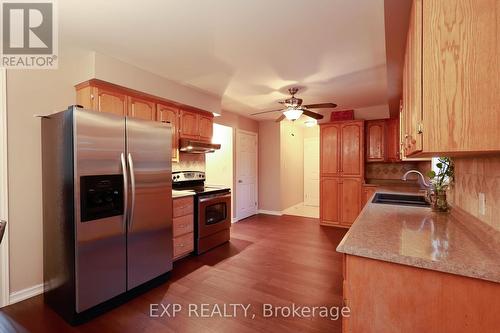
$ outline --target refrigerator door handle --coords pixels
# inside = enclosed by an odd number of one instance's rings
[[[124,206],[123,213],[123,228],[125,232],[126,230],[127,225],[128,207],[128,179],[126,162],[124,153],[122,152],[120,157],[123,175],[123,195],[124,203],[123,208]]]
[[[133,160],[131,153],[128,153],[128,162],[130,170],[131,190],[131,205],[129,217],[129,227],[128,225],[129,230],[132,228],[134,211],[135,207],[136,188],[135,175]]]

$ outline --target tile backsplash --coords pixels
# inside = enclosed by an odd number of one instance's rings
[[[198,154],[180,153],[180,157],[179,162],[172,162],[172,171],[205,171],[205,154]]]
[[[449,193],[450,201],[470,214],[489,225],[500,232],[500,155],[487,156],[470,158],[454,158],[455,164],[455,182],[450,188]],[[479,193],[484,193],[485,197],[485,215],[479,213]]]
[[[417,170],[421,172],[425,175],[429,171],[431,167],[431,161],[413,161],[411,162],[387,163],[366,163],[365,170],[365,175],[367,179],[399,180],[400,180],[406,172],[413,169]],[[408,176],[408,180],[416,180],[417,176],[414,174]]]

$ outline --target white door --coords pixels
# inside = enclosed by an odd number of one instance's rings
[[[237,212],[236,216],[238,220],[248,217],[257,213],[257,134],[255,133],[238,130],[236,136],[236,208]]]
[[[309,138],[305,138],[304,141],[304,205],[311,206],[319,206],[319,175],[320,153],[320,144],[319,137],[313,137]]]

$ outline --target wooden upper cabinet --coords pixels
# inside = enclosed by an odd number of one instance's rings
[[[407,39],[403,80],[403,106],[401,112],[401,138],[404,157],[409,156],[436,156],[443,153],[449,156],[460,156],[485,152],[500,152],[500,132],[497,127],[500,122],[500,103],[498,103],[498,93],[500,86],[500,2],[496,0],[413,0]]]
[[[466,152],[485,152],[500,151],[500,104],[499,100],[500,82],[500,0],[425,0],[423,4],[423,112],[424,120],[423,131],[425,146],[424,151],[457,153]]]
[[[210,141],[212,140],[213,132],[213,116],[211,115],[199,115],[199,134],[200,140],[207,141],[211,142]]]
[[[320,171],[321,175],[340,175],[340,134],[340,124],[328,124],[326,125],[321,125],[320,130],[320,149],[321,153],[320,160]]]
[[[340,200],[341,191],[340,184],[340,178],[330,177],[323,177],[320,182],[320,219],[323,224],[340,224],[341,219]]]
[[[180,130],[179,135],[180,133],[180,138],[195,139],[199,139],[199,119],[198,121],[199,113],[181,109],[179,118],[180,122],[179,124]]]
[[[148,100],[135,97],[130,97],[129,95],[128,100],[128,116],[140,119],[156,121],[156,106],[154,102]]]
[[[179,138],[184,138],[211,142],[213,134],[213,114],[206,111],[160,98],[138,91],[123,87],[100,80],[96,79],[91,79],[75,86],[76,90],[76,103],[87,109],[105,112],[142,119],[156,121],[163,121],[170,122],[173,128],[172,149],[172,157],[175,161],[179,159],[178,145]]]
[[[392,162],[396,162],[400,161],[400,143],[399,122],[398,118],[387,119],[385,126],[385,130],[386,136],[385,134],[386,152],[385,157],[386,161]]]
[[[123,116],[127,115],[127,97],[125,94],[112,90],[97,88],[95,95],[91,96],[91,98],[96,98],[97,100],[96,108],[98,111],[115,114]]]
[[[179,150],[178,152],[179,144],[179,135],[178,131],[179,115],[179,111],[178,107],[161,104],[157,104],[156,107],[157,111],[156,116],[156,120],[161,122],[170,123],[172,127],[172,160],[177,161],[179,160]]]
[[[385,161],[385,120],[378,120],[376,121],[368,121],[366,124],[366,162]]]
[[[341,166],[340,171],[343,176],[358,177],[364,177],[364,148],[363,150],[364,142],[364,128],[363,121],[353,121],[351,122],[343,123],[341,126]]]
[[[409,82],[408,86],[408,100],[406,105],[407,119],[407,134],[408,132],[406,153],[409,155],[423,151],[423,143],[422,128],[423,124],[422,103],[422,15],[422,0],[414,0],[412,6],[410,20],[410,25],[408,33],[407,42],[408,65],[407,72]]]

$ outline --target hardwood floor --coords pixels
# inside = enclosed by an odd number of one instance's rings
[[[308,318],[262,317],[262,304],[267,303],[277,306],[305,305],[314,306],[342,306],[342,256],[334,250],[347,230],[320,226],[317,219],[288,216],[257,215],[234,224],[231,230],[231,242],[197,257],[191,256],[176,262],[169,281],[110,311],[82,325],[75,327],[69,326],[60,317],[44,304],[42,295],[27,300],[7,307],[0,310],[0,332],[179,332],[341,332],[341,319],[335,320],[328,318]],[[251,304],[250,312],[256,317],[244,317],[241,308],[236,318],[203,318],[189,317],[188,307],[191,302],[199,307],[201,303],[216,304]],[[171,303],[179,303],[183,309],[174,317],[149,317],[151,303],[160,303],[166,306]]]

